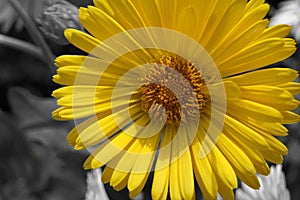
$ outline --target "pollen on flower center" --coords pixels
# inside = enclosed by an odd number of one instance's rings
[[[142,78],[143,84],[139,89],[142,95],[141,98],[141,105],[143,110],[157,119],[166,120],[167,125],[172,125],[179,126],[182,120],[184,121],[195,118],[197,115],[205,106],[209,101],[209,96],[207,92],[205,92],[205,81],[202,76],[201,72],[197,70],[193,63],[175,55],[164,54],[156,59],[153,65],[153,68],[148,71]],[[163,108],[165,112],[163,115]]]

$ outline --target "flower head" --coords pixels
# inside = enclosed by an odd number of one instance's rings
[[[74,28],[78,29],[83,30],[82,26],[80,24],[77,15],[78,17],[78,11],[77,7],[68,2],[64,0],[62,1],[55,1],[46,6],[41,16],[38,18],[36,20],[39,28],[45,36],[48,39],[58,44],[63,45],[68,43],[64,36],[64,30],[67,28]]]
[[[261,184],[261,188],[258,190],[254,190],[250,188],[246,185],[242,183],[242,187],[241,189],[237,189],[236,194],[236,199],[239,200],[290,200],[290,195],[289,191],[286,187],[285,178],[284,174],[282,171],[282,165],[281,165],[274,166],[271,167],[271,172],[269,176],[264,176],[258,175]]]
[[[299,116],[289,111],[298,107],[299,102],[292,96],[300,91],[300,84],[292,82],[298,75],[295,70],[278,68],[258,69],[286,58],[295,52],[295,41],[286,37],[291,29],[286,24],[268,28],[268,20],[264,19],[270,7],[259,0],[208,0],[190,1],[168,0],[120,0],[116,1],[94,0],[95,5],[80,9],[79,17],[82,24],[89,34],[72,29],[66,29],[65,36],[72,44],[91,55],[86,56],[66,55],[56,58],[58,70],[54,78],[55,82],[66,86],[53,92],[54,97],[59,98],[58,104],[62,107],[53,112],[54,118],[61,120],[82,119],[68,135],[69,144],[78,149],[89,148],[92,152],[83,166],[87,169],[106,166],[103,172],[102,180],[118,190],[128,187],[132,198],[140,194],[152,170],[154,174],[152,186],[152,199],[193,199],[195,195],[194,187],[195,179],[206,199],[216,199],[218,192],[226,199],[234,199],[233,189],[237,187],[237,177],[250,187],[258,189],[260,185],[256,173],[267,175],[270,171],[266,160],[276,163],[281,163],[288,150],[275,136],[287,136],[287,129],[281,124],[299,122]]]

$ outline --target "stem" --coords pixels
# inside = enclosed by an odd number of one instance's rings
[[[23,51],[39,59],[43,58],[43,54],[42,50],[38,47],[27,42],[17,39],[1,34],[0,35],[0,45],[2,45],[6,47],[11,47],[15,49]]]
[[[44,55],[40,58],[44,58],[44,60],[48,65],[51,72],[52,73],[53,73],[55,69],[54,66],[54,59],[55,57],[50,49],[48,45],[45,41],[43,37],[38,29],[32,21],[30,17],[28,15],[24,10],[17,0],[8,0],[9,2],[16,11],[20,17],[21,17],[25,24],[25,26],[28,32],[31,36],[32,40],[36,43],[36,45],[40,46],[42,50]]]

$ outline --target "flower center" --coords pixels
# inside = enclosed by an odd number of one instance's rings
[[[178,126],[180,125],[181,121],[188,121],[194,119],[198,116],[201,111],[209,101],[209,96],[206,91],[205,82],[200,71],[195,67],[193,63],[175,55],[164,54],[158,57],[155,61],[152,68],[141,78],[143,83],[144,84],[140,87],[141,97],[141,102],[142,110],[149,113],[149,115],[156,119],[165,120],[167,125]]]

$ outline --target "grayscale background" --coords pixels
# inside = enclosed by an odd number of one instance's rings
[[[44,54],[39,55],[35,50],[30,51],[22,48],[22,42],[35,45],[38,41],[28,32],[19,16],[7,0],[0,0],[0,123],[0,200],[84,200],[86,191],[86,178],[87,172],[83,170],[82,165],[88,155],[88,151],[76,151],[69,147],[65,138],[68,132],[74,126],[73,122],[60,122],[52,120],[51,113],[57,107],[55,99],[51,97],[52,91],[60,86],[52,82],[52,76],[55,72],[55,67],[47,62],[48,57]],[[44,15],[47,6],[51,6],[55,0],[18,0],[20,4],[35,26],[38,27],[48,46],[55,56],[66,54],[85,54],[64,40],[62,36],[63,27],[76,26],[68,17],[62,16],[63,20],[59,23],[67,23],[60,27]],[[281,139],[284,144],[289,148],[289,155],[284,158],[283,169],[286,176],[287,186],[290,191],[293,200],[300,199],[300,123],[287,126],[290,131],[289,136]],[[300,71],[300,52],[299,50],[290,58],[273,66],[288,67]],[[113,200],[124,200],[129,199],[127,190],[116,192],[111,189],[109,185],[105,185],[109,198]],[[76,7],[90,5],[93,1],[81,0],[68,0]],[[151,176],[144,190],[144,199],[150,199]],[[278,7],[279,0],[269,0],[271,7],[270,18]],[[203,199],[197,187],[197,199]]]

